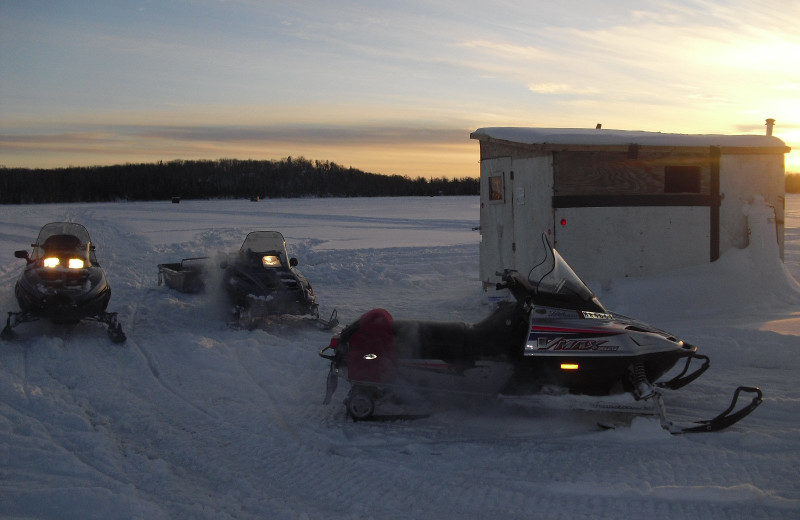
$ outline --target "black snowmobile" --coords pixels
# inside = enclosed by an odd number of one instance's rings
[[[312,287],[308,281],[295,267],[299,263],[296,258],[288,258],[284,236],[278,231],[255,231],[248,234],[238,252],[220,254],[220,267],[224,268],[223,285],[234,306],[235,312],[241,321],[273,315],[311,315],[318,316],[318,307]]]
[[[299,260],[288,256],[285,239],[279,231],[255,231],[248,234],[238,251],[230,253],[219,252],[214,261],[222,270],[222,285],[233,306],[232,311],[236,325],[252,328],[260,321],[280,317],[310,317],[326,328],[331,328],[338,323],[335,309],[328,321],[320,320],[318,306],[311,284],[296,268]],[[199,292],[206,286],[203,278],[208,275],[210,259],[206,257],[184,259],[180,264],[159,264],[159,284],[164,279],[168,286],[184,292]]]
[[[15,285],[15,295],[21,311],[8,313],[7,323],[0,334],[5,339],[13,336],[13,328],[22,323],[45,319],[57,324],[73,324],[83,320],[92,320],[106,324],[109,338],[116,343],[124,342],[126,338],[116,314],[106,311],[111,295],[111,289],[104,272],[97,260],[94,246],[85,227],[80,224],[69,222],[53,222],[42,227],[30,254],[25,250],[15,251],[15,257],[25,259],[27,264]]]
[[[340,376],[346,378],[351,388],[345,400],[348,415],[358,421],[380,415],[381,407],[422,395],[454,393],[498,396],[504,399],[548,407],[659,415],[663,427],[673,433],[715,431],[731,426],[754,410],[761,403],[762,393],[759,388],[738,386],[728,409],[712,419],[681,425],[667,419],[661,390],[678,389],[692,382],[709,368],[709,357],[697,353],[697,347],[644,323],[608,311],[555,250],[547,246],[548,259],[532,270],[528,278],[513,270],[504,271],[497,289],[508,289],[515,301],[502,301],[488,317],[476,324],[395,320],[385,309],[373,309],[337,334],[319,354],[331,362],[324,404],[330,402]],[[752,401],[736,409],[741,393],[753,394]],[[677,375],[661,380],[676,365]]]

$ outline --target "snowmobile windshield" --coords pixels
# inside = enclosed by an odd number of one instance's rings
[[[538,266],[531,271],[533,278],[529,277],[529,281],[533,284],[535,290],[533,298],[535,305],[584,311],[606,313],[607,311],[593,293],[554,248],[549,250],[553,253],[548,254],[548,260]]]
[[[31,259],[35,261],[45,259],[48,266],[54,266],[61,262],[63,266],[82,267],[91,265],[90,240],[89,234],[85,227],[80,224],[67,222],[54,222],[43,226],[34,244]]]
[[[239,252],[242,259],[249,263],[269,268],[287,265],[287,255],[284,236],[279,232],[275,231],[256,231],[248,234],[243,243]]]

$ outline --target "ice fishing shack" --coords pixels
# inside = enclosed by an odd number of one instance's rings
[[[486,287],[498,281],[496,272],[508,267],[527,273],[544,258],[543,232],[585,281],[601,281],[630,276],[642,276],[713,261],[730,248],[745,248],[748,244],[748,224],[742,208],[759,196],[774,209],[776,236],[782,258],[785,189],[784,155],[791,149],[771,133],[774,120],[767,120],[767,135],[695,135],[602,129],[544,128],[495,127],[478,129],[469,135],[480,143],[480,276]]]

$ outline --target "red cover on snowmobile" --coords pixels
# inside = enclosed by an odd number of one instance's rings
[[[384,309],[374,309],[361,316],[358,327],[347,339],[349,346],[347,357],[348,376],[349,380],[386,383],[393,381],[395,376],[396,358],[394,345],[395,339],[392,329],[393,319],[389,312]]]

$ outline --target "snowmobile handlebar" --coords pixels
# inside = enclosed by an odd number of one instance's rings
[[[535,293],[535,289],[526,278],[521,275],[517,270],[507,269],[502,272],[496,272],[496,275],[501,277],[501,282],[496,283],[496,290],[508,289],[518,302],[523,302],[529,299]]]

